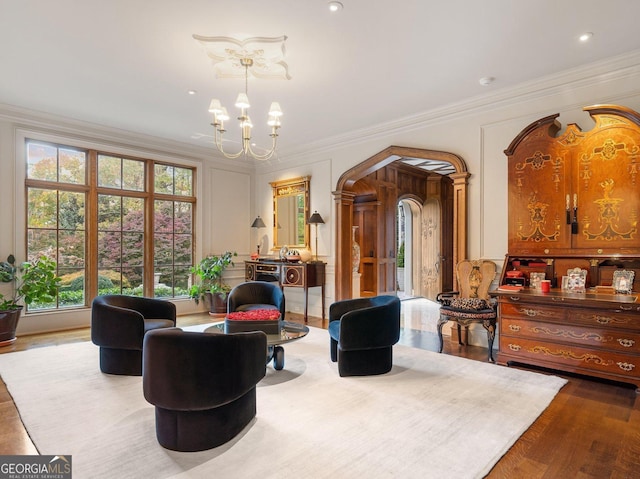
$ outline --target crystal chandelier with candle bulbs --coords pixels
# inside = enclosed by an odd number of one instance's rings
[[[241,68],[244,75],[245,85],[244,93],[239,93],[234,105],[241,110],[238,118],[241,134],[241,150],[233,153],[225,151],[223,144],[226,131],[225,127],[230,118],[227,110],[221,103],[219,99],[212,99],[208,111],[213,114],[213,125],[215,132],[215,144],[219,151],[227,158],[234,159],[241,156],[250,157],[259,160],[267,160],[273,156],[276,150],[278,131],[281,126],[282,111],[278,102],[272,102],[268,114],[267,123],[270,127],[271,147],[265,154],[254,151],[255,146],[251,144],[253,124],[249,115],[248,81],[250,72],[255,78],[275,78],[290,79],[287,64],[283,61],[286,36],[274,38],[256,37],[241,41],[228,37],[205,37],[198,35],[192,36],[207,48],[208,56],[213,60],[218,78],[238,78]]]

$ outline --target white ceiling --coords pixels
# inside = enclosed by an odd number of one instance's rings
[[[244,88],[244,80],[215,78],[214,69],[203,48],[191,35],[228,36],[236,38],[288,36],[285,57],[292,80],[249,80],[253,124],[263,124],[270,101],[279,101],[284,113],[280,137],[280,154],[361,132],[389,122],[504,89],[534,79],[639,49],[640,2],[636,0],[538,0],[532,3],[519,0],[343,0],[344,8],[338,15],[329,13],[326,0],[153,0],[0,0],[0,103],[8,104],[210,148],[212,129],[207,108],[211,97],[221,98],[233,116],[235,95]],[[266,126],[253,136],[258,145],[269,143]],[[595,33],[590,43],[580,43],[576,38],[586,30]],[[497,78],[490,86],[481,86],[478,79],[489,76]],[[240,135],[234,125],[228,129],[233,138]],[[186,94],[192,88],[197,95]]]

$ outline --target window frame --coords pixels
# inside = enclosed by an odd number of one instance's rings
[[[27,193],[29,187],[50,187],[58,190],[81,191],[86,193],[85,214],[86,219],[85,232],[85,292],[84,305],[65,306],[44,310],[32,311],[38,314],[89,308],[92,300],[98,293],[97,222],[97,197],[102,192],[145,198],[144,290],[142,295],[154,297],[154,275],[153,246],[154,228],[153,205],[155,200],[162,199],[192,203],[191,262],[195,262],[198,229],[198,225],[201,220],[198,207],[199,173],[200,163],[166,155],[160,158],[155,154],[120,146],[99,144],[97,141],[81,140],[29,130],[16,129],[15,170],[15,243],[12,249],[18,258],[26,257],[27,249],[28,214]],[[27,145],[29,141],[47,144],[60,148],[83,150],[87,153],[87,164],[85,169],[86,181],[84,185],[38,180],[27,178]],[[110,189],[97,186],[97,157],[101,154],[142,161],[145,165],[145,191]],[[163,164],[192,170],[192,196],[178,196],[154,193],[154,168],[156,164]],[[166,298],[172,300],[189,300],[189,296],[173,296]]]

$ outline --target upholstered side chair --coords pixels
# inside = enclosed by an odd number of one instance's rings
[[[231,440],[245,428],[256,415],[256,384],[266,375],[267,336],[261,331],[230,334],[221,334],[186,332],[178,328],[151,331],[145,336],[143,352],[143,391],[145,399],[155,406],[156,436],[160,445],[168,449],[187,452],[198,451],[214,448]]]
[[[486,260],[463,260],[456,265],[456,274],[459,290],[439,293],[436,298],[441,305],[437,328],[439,339],[439,352],[442,352],[443,346],[442,326],[450,320],[456,323],[458,332],[459,344],[464,346],[461,333],[461,326],[465,327],[468,339],[468,328],[471,323],[481,323],[487,332],[488,344],[488,360],[494,363],[493,352],[493,345],[497,320],[497,302],[489,294],[490,286],[496,275],[496,263]]]
[[[273,282],[257,281],[250,281],[239,284],[232,289],[228,296],[227,312],[245,311],[257,309],[275,309],[280,311],[282,321],[285,317],[285,298],[282,290],[277,283]]]
[[[95,298],[92,303],[91,330],[91,338],[93,343],[100,347],[100,368],[103,373],[140,376],[142,372],[142,358],[143,338],[147,332],[157,329],[174,327],[176,323],[176,309],[174,304],[168,301],[150,298],[121,295],[103,295]]]
[[[330,307],[329,314],[330,356],[332,361],[338,363],[339,376],[351,376],[383,374],[391,370],[393,361],[392,348],[399,340],[400,328],[400,300],[395,296],[384,295],[374,297],[351,299],[344,300],[333,303]]]

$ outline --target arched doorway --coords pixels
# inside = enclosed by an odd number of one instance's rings
[[[396,266],[398,289],[398,296],[406,298],[423,295],[420,277],[420,273],[422,261],[422,234],[422,203],[414,198],[401,197],[398,202],[397,227],[397,258]]]
[[[453,244],[453,257],[447,258],[446,267],[453,273],[453,265],[467,256],[467,213],[466,196],[469,174],[463,159],[452,153],[432,150],[395,146],[391,146],[347,171],[339,178],[336,189],[333,194],[336,205],[336,247],[335,270],[335,300],[352,298],[351,240],[353,223],[354,203],[357,195],[354,186],[357,181],[395,162],[407,158],[445,163],[452,168],[446,176],[452,180],[453,188],[452,192]],[[396,201],[390,210],[393,217],[389,220],[395,225]],[[393,267],[395,273],[395,260]]]

